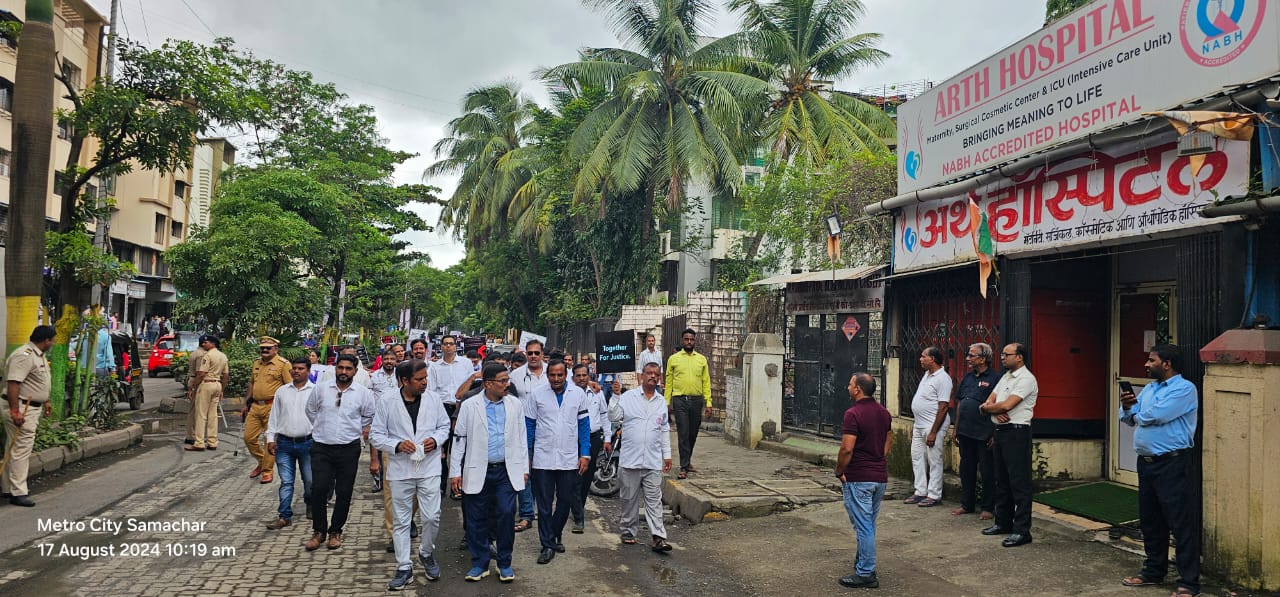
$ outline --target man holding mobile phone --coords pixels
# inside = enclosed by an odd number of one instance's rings
[[[1169,533],[1173,533],[1177,548],[1176,563],[1179,576],[1174,595],[1197,595],[1200,589],[1201,532],[1194,485],[1189,482],[1188,469],[1193,465],[1190,452],[1194,444],[1199,400],[1195,385],[1181,376],[1181,349],[1166,344],[1153,347],[1146,362],[1147,373],[1153,380],[1136,397],[1130,384],[1121,382],[1119,421],[1134,427],[1134,449],[1138,456],[1137,469],[1139,480],[1139,515],[1146,556],[1141,573],[1121,580],[1126,587],[1161,584],[1168,569]]]

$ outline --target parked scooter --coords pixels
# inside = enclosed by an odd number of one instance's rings
[[[606,450],[602,449],[598,457],[598,462],[595,474],[589,486],[589,490],[591,494],[602,497],[610,497],[618,493],[620,489],[619,468],[619,452],[622,439],[621,428],[614,431],[612,442],[612,450]]]

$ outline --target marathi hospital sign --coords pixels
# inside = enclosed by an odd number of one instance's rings
[[[996,253],[1005,255],[1102,243],[1108,241],[1206,225],[1198,210],[1220,198],[1245,195],[1248,186],[1250,142],[1217,140],[1218,151],[1205,155],[1204,164],[1195,176],[1189,157],[1178,157],[1173,134],[1162,134],[1106,149],[1089,152],[1050,165],[1034,167],[1016,177],[1004,179],[956,197],[908,206],[895,212],[893,262],[895,272],[976,260],[971,234],[970,199],[986,214]]]
[[[1220,91],[1224,87],[1254,81],[1280,72],[1280,11],[1267,0],[1099,0],[1081,8],[901,106],[898,111],[898,192],[904,193],[937,185],[1139,117],[1141,112],[1167,109]]]

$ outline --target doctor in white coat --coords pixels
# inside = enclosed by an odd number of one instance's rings
[[[529,477],[529,468],[524,407],[520,399],[506,393],[511,378],[505,367],[496,363],[487,363],[482,370],[484,393],[464,400],[459,407],[450,455],[451,489],[456,494],[462,492],[467,541],[473,567],[465,576],[466,581],[478,581],[489,575],[490,555],[488,540],[491,529],[496,539],[497,561],[500,582],[512,582],[515,577],[512,567],[512,560],[517,493],[525,487]]]
[[[402,589],[413,582],[410,530],[415,498],[421,515],[421,526],[419,558],[428,580],[433,581],[440,579],[440,569],[433,554],[439,525],[441,501],[440,490],[441,462],[439,448],[448,438],[450,420],[443,406],[435,396],[425,393],[429,368],[426,362],[414,359],[399,364],[395,371],[399,392],[399,399],[389,395],[380,400],[370,431],[370,441],[378,449],[388,454],[386,476],[394,512],[392,535],[399,568],[388,587],[391,591]]]

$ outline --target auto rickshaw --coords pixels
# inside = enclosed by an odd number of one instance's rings
[[[120,331],[112,331],[110,335],[118,379],[123,388],[123,397],[128,403],[131,410],[138,410],[144,401],[143,380],[143,362],[139,356],[138,344],[130,335]]]

